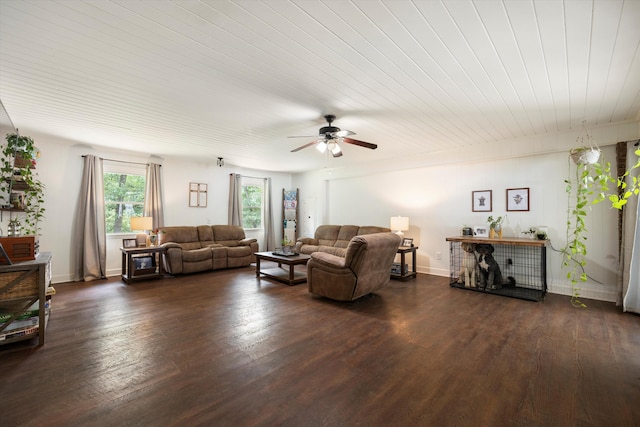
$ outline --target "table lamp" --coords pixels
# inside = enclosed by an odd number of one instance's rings
[[[409,218],[407,217],[396,216],[390,218],[390,227],[393,232],[403,238],[403,231],[409,230]]]
[[[137,246],[148,246],[148,237],[147,232],[153,228],[152,221],[152,217],[131,217],[130,219],[131,231],[144,231],[144,233],[138,234],[136,236]]]

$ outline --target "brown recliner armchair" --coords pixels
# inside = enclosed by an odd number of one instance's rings
[[[307,277],[309,292],[314,294],[341,301],[351,301],[373,292],[383,287],[389,282],[392,264],[401,241],[399,236],[390,232],[355,236],[351,239],[346,249],[346,255],[343,257],[320,251],[312,253],[307,266]]]

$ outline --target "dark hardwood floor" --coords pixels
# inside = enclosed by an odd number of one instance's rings
[[[310,295],[305,284],[291,287],[264,278],[257,280],[253,267],[124,285],[119,279],[56,285],[45,346],[38,348],[30,342],[0,347],[0,426],[601,426],[640,426],[640,315],[623,314],[611,303],[588,301],[588,309],[572,309],[568,297],[548,294],[544,302],[531,302],[449,288],[447,278],[424,275],[405,283],[393,281],[379,293],[354,303],[339,303]]]

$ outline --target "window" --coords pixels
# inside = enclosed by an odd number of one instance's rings
[[[120,233],[128,233],[132,232],[130,225],[130,218],[134,216],[143,216],[145,187],[145,174],[144,169],[141,172],[122,169],[116,170],[105,171],[103,175],[104,183],[105,215],[106,230],[107,234]]]
[[[260,179],[247,178],[243,178],[242,191],[242,226],[246,229],[261,229],[263,221],[263,206],[264,180]]]

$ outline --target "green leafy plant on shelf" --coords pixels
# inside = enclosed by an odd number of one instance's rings
[[[572,287],[571,304],[577,307],[587,307],[580,300],[580,288],[579,283],[587,282],[587,274],[585,270],[587,251],[587,235],[586,220],[588,212],[592,205],[607,201],[616,209],[622,209],[631,197],[639,195],[640,189],[638,177],[631,175],[634,170],[640,168],[640,149],[635,150],[635,154],[638,158],[635,164],[619,177],[612,176],[610,162],[600,161],[600,153],[598,148],[598,156],[592,154],[594,147],[581,147],[571,151],[571,156],[576,164],[575,179],[566,179],[565,183],[569,201],[569,207],[567,213],[567,245],[561,250],[563,258],[562,266],[567,269],[567,277]],[[575,196],[575,205],[571,205],[571,198]],[[590,153],[587,158],[583,153]]]
[[[0,204],[4,208],[11,205],[13,211],[24,211],[22,222],[24,235],[40,235],[40,222],[44,218],[45,208],[43,207],[45,186],[38,178],[35,168],[36,159],[38,151],[32,138],[27,136],[22,136],[16,133],[6,134],[6,145],[2,146],[0,161],[0,171],[2,175],[0,182]],[[19,206],[15,206],[11,198],[11,194],[18,184],[23,197]]]

